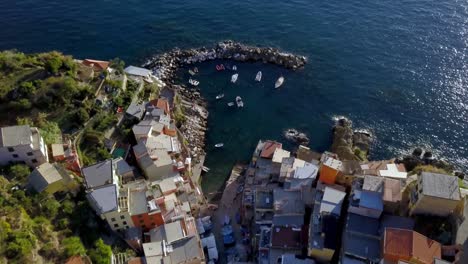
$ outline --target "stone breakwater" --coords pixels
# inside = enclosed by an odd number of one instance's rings
[[[267,47],[259,47],[251,46],[228,40],[220,42],[211,48],[203,47],[183,50],[176,48],[171,51],[153,57],[143,64],[143,67],[152,68],[155,76],[167,83],[173,83],[173,78],[176,71],[179,67],[217,59],[226,59],[244,62],[254,62],[259,61],[273,64],[294,70],[301,68],[308,62],[305,56],[300,56],[289,53],[283,52],[275,48]]]
[[[229,40],[217,43],[213,48],[203,47],[183,50],[176,48],[170,51],[153,57],[144,63],[143,67],[152,69],[153,75],[167,85],[167,88],[174,90],[180,97],[180,105],[186,117],[186,121],[181,125],[180,130],[183,135],[186,139],[192,155],[196,160],[200,155],[204,155],[204,144],[208,113],[206,109],[206,105],[198,89],[176,84],[174,78],[177,71],[180,67],[217,59],[229,60],[233,60],[241,62],[261,62],[274,64],[288,69],[295,70],[302,68],[307,62],[306,57],[283,52],[275,48],[267,47],[258,47],[247,45]]]

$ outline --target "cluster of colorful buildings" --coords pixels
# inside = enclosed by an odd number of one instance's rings
[[[462,248],[452,245],[443,245],[439,242],[423,234],[425,228],[417,226],[422,218],[429,222],[433,218],[442,219],[449,223],[452,216],[458,213],[463,204],[457,176],[425,172],[409,177],[403,164],[398,164],[393,160],[366,162],[340,160],[336,154],[328,152],[319,154],[301,145],[295,154],[284,150],[281,143],[273,141],[260,141],[254,151],[251,163],[245,174],[245,179],[241,210],[242,223],[250,227],[253,235],[251,246],[256,253],[256,263],[351,263],[419,263],[424,264],[447,263],[457,263]]]
[[[85,179],[87,198],[97,215],[107,222],[110,228],[119,233],[130,246],[145,257],[133,259],[131,263],[163,263],[167,264],[190,263],[202,263],[218,260],[216,244],[213,245],[214,237],[204,230],[204,224],[207,220],[197,219],[201,208],[205,203],[205,199],[197,182],[192,181],[191,159],[183,148],[173,121],[170,116],[170,106],[168,101],[160,98],[149,102],[143,105],[143,114],[137,116],[131,115],[136,124],[132,128],[136,143],[132,148],[130,155],[139,169],[132,168],[124,159],[111,159],[83,168],[81,173]]]

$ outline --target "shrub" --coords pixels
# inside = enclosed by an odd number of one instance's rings
[[[110,246],[105,244],[102,239],[98,239],[94,244],[94,248],[89,251],[88,254],[90,257],[93,263],[100,264],[109,264],[111,261],[112,251]]]
[[[11,166],[8,173],[11,178],[21,183],[25,183],[27,178],[29,175],[31,171],[30,171],[29,167],[23,164],[17,164]]]
[[[63,252],[65,256],[65,257],[69,257],[77,255],[84,255],[86,254],[86,250],[79,237],[75,236],[70,237],[66,238],[62,241],[63,248]]]

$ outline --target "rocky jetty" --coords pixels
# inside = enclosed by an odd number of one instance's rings
[[[183,50],[176,48],[168,52],[153,57],[143,64],[143,67],[152,69],[153,75],[159,79],[170,89],[176,92],[181,98],[181,106],[186,119],[179,129],[187,141],[191,154],[194,159],[204,154],[204,144],[208,112],[206,109],[206,104],[201,96],[199,89],[188,88],[182,85],[176,85],[174,78],[177,70],[181,67],[211,60],[220,59],[233,60],[241,62],[253,62],[260,61],[266,63],[271,63],[289,69],[295,70],[303,67],[307,61],[306,57],[283,52],[277,49],[268,47],[259,47],[251,46],[229,40],[217,43],[214,47],[209,48],[203,47]]]
[[[336,153],[340,159],[345,160],[367,160],[367,158],[372,140],[371,134],[366,131],[362,130],[357,130],[353,131],[352,126],[352,122],[345,118],[340,118],[336,123],[333,129],[333,143],[331,148],[332,152]]]
[[[270,63],[290,69],[295,70],[303,67],[307,62],[306,57],[280,51],[279,49],[268,47],[258,47],[247,45],[229,40],[221,42],[210,48],[205,47],[181,50],[176,48],[171,51],[150,58],[143,66],[147,68],[152,68],[155,76],[167,83],[173,83],[172,79],[176,71],[179,67],[217,59],[226,59],[244,62],[253,62],[260,61],[266,63]]]

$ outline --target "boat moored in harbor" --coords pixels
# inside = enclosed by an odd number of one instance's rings
[[[233,106],[234,106],[235,103],[234,102],[230,102],[226,104],[230,107]]]
[[[237,95],[236,100],[237,107],[239,107],[239,108],[244,106],[242,99],[239,95],[238,97]]]
[[[222,143],[219,143],[215,144],[216,149],[217,148],[220,148],[224,146],[224,144]]]
[[[224,93],[223,93],[221,94],[220,94],[216,96],[216,100],[222,99],[224,97]]]
[[[263,72],[259,71],[256,76],[255,79],[255,81],[260,82],[262,78],[262,73]]]
[[[194,79],[189,79],[189,83],[194,86],[198,86],[199,85],[199,81],[198,81]]]
[[[219,71],[225,70],[225,68],[223,64],[219,64],[221,65],[216,65],[216,70]]]
[[[237,74],[232,75],[231,80],[232,83],[235,83],[237,81],[238,77],[239,74],[235,73]]]
[[[284,77],[282,76],[280,77],[279,77],[277,81],[275,83],[275,88],[279,88],[284,82]]]

